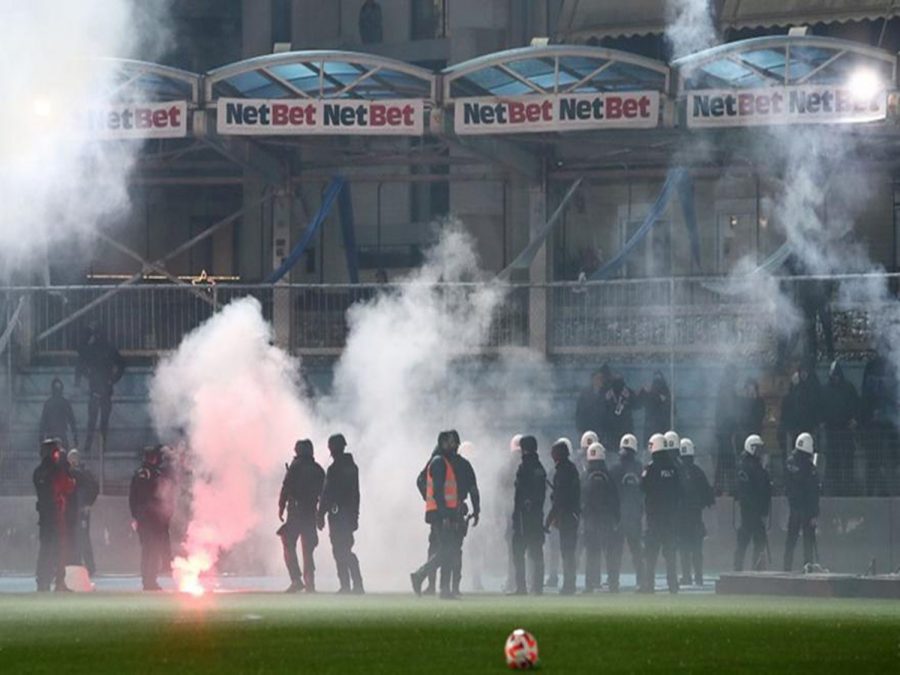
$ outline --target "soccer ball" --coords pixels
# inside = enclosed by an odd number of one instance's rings
[[[528,632],[523,629],[516,629],[509,636],[506,641],[505,648],[505,654],[507,663],[510,669],[530,669],[536,667],[538,662],[538,647],[536,639]]]

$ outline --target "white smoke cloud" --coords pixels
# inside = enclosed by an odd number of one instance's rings
[[[168,0],[80,0],[76,2],[33,0],[25,3],[5,2],[0,23],[0,89],[5,99],[3,123],[0,127],[0,226],[0,273],[6,264],[21,271],[42,258],[48,247],[74,237],[88,236],[100,220],[122,212],[128,206],[127,179],[139,146],[91,140],[78,130],[78,116],[85,111],[108,104],[112,95],[112,73],[95,59],[102,57],[133,57],[148,45],[166,45],[163,20]]]
[[[184,340],[177,352],[158,367],[151,392],[154,421],[162,437],[178,426],[187,433],[194,463],[193,517],[185,544],[186,556],[178,565],[190,575],[214,565],[219,554],[247,540],[272,542],[270,572],[281,569],[274,536],[277,488],[296,439],[309,436],[316,445],[318,461],[327,465],[325,441],[330,433],[343,432],[360,468],[361,515],[357,549],[368,588],[404,589],[410,571],[424,559],[426,542],[423,505],[414,480],[429,457],[440,429],[457,428],[464,439],[474,442],[473,462],[483,491],[485,517],[476,533],[498,546],[498,558],[503,558],[502,534],[509,506],[495,489],[509,461],[508,440],[522,422],[542,415],[549,404],[541,388],[551,386],[543,359],[522,349],[503,352],[492,364],[461,358],[479,351],[486,343],[493,320],[506,294],[501,285],[483,282],[471,238],[458,225],[450,224],[420,270],[349,312],[350,336],[335,370],[334,392],[316,401],[304,401],[296,381],[297,364],[270,343],[272,335],[255,300],[245,299],[232,304]],[[321,545],[317,552],[319,570],[329,571],[330,551]]]
[[[676,59],[713,46],[718,43],[718,36],[713,21],[712,9],[710,5],[710,0],[667,0],[667,20],[666,37],[672,48],[673,56]]]

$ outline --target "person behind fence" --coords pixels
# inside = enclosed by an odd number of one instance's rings
[[[71,431],[74,444],[78,445],[78,435],[76,422],[71,403],[64,397],[64,385],[60,378],[56,377],[52,380],[50,397],[44,402],[39,424],[39,439],[59,438],[64,447],[69,448],[69,429]]]
[[[592,374],[590,386],[580,392],[576,405],[575,418],[575,424],[579,433],[583,434],[588,431],[593,431],[601,436],[605,433],[607,426],[605,413],[606,413],[605,399],[611,376],[611,372],[608,365],[604,364],[601,368]]]
[[[599,443],[595,442],[587,449],[587,467],[582,479],[582,514],[584,545],[586,556],[584,593],[590,593],[601,588],[602,558],[606,556],[608,589],[612,593],[619,592],[619,569],[615,564],[613,552],[616,534],[620,519],[620,504],[616,484],[607,470],[605,448]]]
[[[716,458],[714,481],[714,487],[717,495],[732,494],[734,490],[736,457],[736,438],[738,431],[738,400],[735,386],[737,375],[735,367],[729,364],[724,370],[716,393],[715,424]]]
[[[441,431],[438,437],[437,445],[424,471],[424,491],[421,473],[417,483],[425,503],[425,520],[430,526],[428,558],[424,564],[410,575],[413,590],[416,595],[422,595],[422,584],[440,570],[440,596],[445,599],[452,598],[450,569],[453,562],[453,548],[456,535],[455,530],[458,522],[459,496],[456,473],[450,459],[453,438],[449,431]]]
[[[166,559],[170,554],[169,543],[169,526],[173,515],[175,492],[171,479],[163,469],[163,445],[144,447],[142,464],[136,471],[132,478],[129,492],[129,507],[139,539],[141,548],[141,571],[143,590],[148,591],[162,590],[158,583],[158,575],[165,571],[171,561]]]
[[[703,470],[695,464],[695,449],[693,441],[689,438],[684,438],[680,441],[682,493],[681,507],[679,517],[678,547],[682,565],[682,585],[689,586],[692,582],[698,586],[703,586],[703,541],[707,533],[702,516],[703,510],[714,505],[715,501],[713,490]]]
[[[651,463],[644,469],[641,479],[641,487],[644,494],[647,525],[645,541],[646,560],[645,583],[641,590],[646,593],[653,593],[655,589],[655,571],[658,558],[661,551],[665,562],[668,589],[670,593],[678,593],[676,546],[678,519],[681,496],[681,489],[679,473],[670,453],[663,435],[657,434],[650,438]]]
[[[740,525],[737,531],[737,544],[734,560],[734,571],[742,571],[748,545],[752,540],[753,548],[751,564],[754,570],[764,569],[764,556],[768,548],[766,529],[766,520],[770,512],[772,491],[770,477],[762,462],[764,447],[762,440],[758,435],[749,435],[745,441],[744,450],[740,458],[737,476],[736,502],[740,507]]]
[[[39,592],[49,591],[52,584],[57,592],[69,592],[65,581],[65,570],[69,547],[70,536],[68,511],[72,506],[72,498],[75,488],[64,449],[59,439],[47,439],[41,443],[41,462],[33,473],[33,482],[37,499],[36,508],[38,515],[39,545],[36,574],[36,585]]]
[[[820,485],[814,459],[814,442],[810,433],[801,433],[797,438],[795,448],[787,462],[785,489],[790,509],[784,555],[784,571],[791,572],[793,567],[794,548],[801,533],[803,537],[803,560],[804,566],[814,563],[817,557],[816,528],[819,511]]]
[[[626,541],[635,572],[637,588],[640,589],[644,583],[644,558],[642,540],[644,497],[641,488],[641,478],[643,467],[637,455],[637,438],[629,433],[620,440],[619,462],[609,471],[615,483],[620,502],[620,525],[614,533],[613,560],[610,566],[619,571]]]
[[[526,554],[531,567],[531,592],[536,595],[543,594],[544,556],[543,548],[545,533],[543,528],[544,510],[547,482],[547,474],[539,459],[537,442],[534,436],[526,435],[519,438],[519,445],[521,460],[515,475],[512,521],[512,542],[513,564],[515,571],[515,587],[510,593],[516,595],[526,595]]]
[[[295,593],[305,589],[307,593],[315,593],[315,574],[314,551],[318,544],[317,524],[319,501],[322,494],[326,473],[315,460],[313,443],[306,438],[296,441],[294,450],[295,456],[291,464],[287,466],[278,501],[278,516],[282,524],[277,533],[281,539],[285,562],[291,581],[286,593]],[[301,570],[296,551],[298,538],[301,543],[303,566]]]
[[[340,586],[339,593],[344,594],[350,593],[363,594],[364,588],[358,558],[353,551],[354,533],[358,528],[360,501],[358,469],[351,454],[346,452],[347,442],[343,434],[335,434],[328,438],[328,447],[333,460],[326,472],[324,484],[318,510],[318,529],[323,530],[327,514],[330,538]]]
[[[565,438],[559,438],[551,448],[551,456],[556,466],[552,483],[551,506],[545,522],[545,531],[549,531],[552,526],[558,530],[562,563],[563,581],[560,591],[560,595],[573,595],[576,591],[576,554],[581,506],[580,480],[577,468],[570,460],[571,450],[571,442]]]
[[[738,418],[739,438],[745,438],[750,435],[762,435],[766,409],[765,402],[760,393],[758,381],[749,377],[745,382],[742,394],[738,397],[739,413]]]
[[[782,469],[797,437],[803,431],[814,434],[822,418],[821,389],[817,376],[807,363],[801,361],[792,373],[788,390],[782,400],[779,427],[779,440],[782,451]]]
[[[78,358],[75,374],[75,385],[79,387],[82,377],[87,378],[89,390],[88,416],[85,441],[83,449],[86,455],[90,455],[92,449],[94,436],[99,418],[99,429],[102,445],[106,443],[112,407],[112,398],[114,386],[122,377],[125,367],[124,360],[119,352],[104,336],[97,324],[91,322],[87,327],[78,350]]]
[[[830,366],[828,379],[822,391],[822,417],[824,424],[826,447],[826,483],[829,495],[842,496],[850,496],[854,494],[854,461],[855,447],[854,432],[858,425],[859,409],[859,399],[855,387],[845,377],[840,363],[836,359]]]
[[[600,439],[601,443],[614,447],[616,442],[625,434],[634,433],[633,413],[638,401],[638,397],[631,388],[627,386],[623,376],[617,373],[612,379],[605,398],[606,411],[605,415],[607,426],[605,433]]]
[[[69,523],[72,534],[72,544],[70,552],[70,558],[74,565],[83,565],[91,577],[95,576],[96,569],[90,532],[91,510],[96,501],[99,494],[99,482],[92,472],[81,462],[79,450],[73,448],[68,453],[67,457],[75,484],[75,491],[73,497]]]
[[[638,402],[644,413],[644,433],[643,437],[649,439],[653,434],[664,433],[673,426],[671,393],[662,372],[658,370],[653,372],[653,377],[649,386],[645,386],[638,395]]]
[[[894,366],[883,356],[879,354],[872,358],[865,366],[861,389],[860,426],[866,466],[866,495],[871,496],[892,496],[896,490],[896,480],[898,436],[895,415],[898,405],[898,383]]]

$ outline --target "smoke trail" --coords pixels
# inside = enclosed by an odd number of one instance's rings
[[[80,116],[90,109],[103,108],[112,101],[112,72],[95,57],[135,56],[147,45],[167,44],[162,19],[168,2],[157,0],[137,3],[132,0],[80,0],[76,2],[35,0],[25,3],[5,2],[0,29],[0,87],[7,102],[0,131],[0,254],[0,272],[29,269],[48,249],[74,237],[88,237],[100,220],[120,213],[128,206],[127,181],[139,144],[109,143],[88,138],[80,128]]]
[[[667,0],[667,14],[668,24],[666,30],[666,37],[671,46],[674,59],[714,46],[719,40],[714,26],[710,0]]]

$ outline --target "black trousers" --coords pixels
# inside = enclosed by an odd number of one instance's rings
[[[592,522],[586,519],[584,525],[584,532],[583,541],[585,552],[585,590],[589,591],[600,587],[602,580],[602,558],[606,557],[608,585],[611,591],[619,590],[619,573],[618,562],[614,554],[616,537],[615,528],[611,522]]]
[[[414,574],[422,579],[429,578],[441,569],[440,586],[442,593],[450,593],[450,574],[453,556],[455,521],[449,518],[442,518],[431,524],[429,555],[427,561]]]
[[[785,571],[792,571],[794,551],[797,541],[802,532],[803,538],[803,565],[814,562],[814,557],[816,545],[816,532],[813,518],[801,516],[792,512],[789,517],[785,547],[784,566]]]
[[[653,591],[655,584],[656,563],[661,552],[665,562],[668,589],[673,592],[677,592],[678,588],[676,549],[677,528],[674,519],[654,519],[648,518],[647,525],[647,531],[645,539],[646,553],[646,583],[643,590]]]
[[[460,590],[461,577],[463,561],[463,544],[468,532],[468,522],[465,520],[460,520],[453,531],[451,536],[452,542],[451,559],[449,568],[451,589],[454,593],[458,594]]]
[[[39,591],[45,591],[50,589],[51,584],[55,583],[57,588],[65,587],[65,564],[64,537],[56,523],[45,523],[39,524],[39,548],[36,569],[36,584]]]
[[[515,592],[526,592],[526,556],[531,568],[531,578],[530,591],[535,594],[543,594],[544,576],[544,533],[541,525],[534,525],[528,528],[520,527],[513,527],[511,546],[515,573]]]
[[[73,537],[73,543],[74,559],[76,563],[84,565],[91,576],[94,576],[96,570],[90,534],[90,511],[84,508],[78,515]]]
[[[574,592],[576,585],[577,548],[578,540],[578,518],[566,516],[560,519],[558,524],[559,532],[560,549],[562,564],[563,580],[561,592]]]
[[[645,581],[645,566],[641,526],[640,521],[636,523],[622,524],[614,534],[612,558],[610,565],[610,575],[614,570],[616,575],[615,579],[617,583],[624,551],[624,547],[627,542],[635,572],[637,585],[639,587],[643,586]]]
[[[682,579],[688,583],[692,580],[698,585],[702,585],[703,577],[703,543],[706,531],[701,517],[692,517],[681,523],[678,540],[678,550],[680,555],[682,567]]]
[[[137,530],[141,547],[141,573],[143,586],[145,590],[156,586],[159,574],[165,569],[164,562],[167,553],[168,527],[166,523],[151,521],[138,521]]]
[[[292,583],[296,585],[303,584],[308,591],[315,591],[315,574],[314,551],[318,544],[318,535],[314,523],[301,524],[294,522],[289,518],[286,524],[280,531],[280,536],[282,541],[284,560]],[[302,571],[297,555],[297,542],[299,538],[302,552],[303,566]]]
[[[751,565],[752,569],[756,570],[761,569],[760,565],[767,541],[766,528],[763,515],[757,514],[742,513],[740,525],[737,534],[737,545],[734,560],[734,571],[743,571],[747,547],[752,540],[753,546]]]
[[[99,415],[100,433],[104,446],[107,438],[112,405],[112,401],[111,394],[107,395],[103,393],[91,392],[89,396],[88,409],[88,417],[85,441],[83,450],[86,454],[90,454],[93,442],[94,433],[96,428]]]
[[[363,583],[358,559],[353,551],[355,527],[353,523],[336,516],[330,516],[329,521],[329,534],[341,590],[346,591],[353,590],[357,592],[363,592]]]

